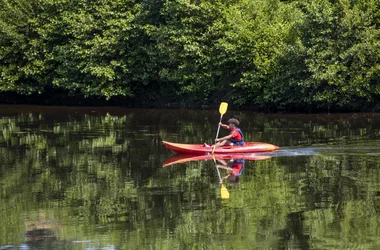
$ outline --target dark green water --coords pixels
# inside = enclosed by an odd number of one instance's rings
[[[136,110],[117,108],[80,108],[17,106],[0,106],[0,249],[346,249],[380,249],[380,114],[269,115],[228,111],[224,118],[240,117],[247,141],[265,141],[281,146],[281,150],[266,159],[246,162],[237,183],[224,182],[230,195],[229,199],[222,199],[215,164],[211,161],[198,161],[162,167],[163,162],[173,154],[163,147],[161,140],[190,143],[211,142],[215,135],[219,115],[217,111],[155,110]],[[221,169],[221,175],[225,176],[228,171]]]

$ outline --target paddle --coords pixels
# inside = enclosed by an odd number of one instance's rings
[[[222,122],[222,118],[223,116],[226,112],[228,107],[228,103],[224,102],[223,101],[220,105],[219,110],[220,114],[221,114],[219,123],[218,124],[217,132],[215,141],[217,139],[219,134],[220,128],[220,123]],[[212,150],[212,154],[214,154],[215,147],[215,143]]]
[[[215,144],[213,145],[212,154],[213,158],[218,175],[220,184],[221,184],[221,188],[220,190],[222,199],[228,199],[230,195],[229,192],[223,183],[221,178],[219,169],[216,164],[216,161],[214,153],[215,148]],[[220,122],[219,120],[216,137],[217,140],[219,133],[220,129],[220,125],[219,125],[222,121],[222,118],[223,116],[226,112],[228,107],[228,103],[224,102],[223,101],[220,105],[219,109],[220,117]]]

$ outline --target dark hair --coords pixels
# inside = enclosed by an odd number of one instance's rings
[[[232,118],[228,120],[228,124],[233,124],[237,126],[239,125],[239,121],[237,119],[233,118]]]

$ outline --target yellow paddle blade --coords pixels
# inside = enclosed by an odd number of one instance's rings
[[[222,185],[221,188],[221,198],[224,199],[229,199],[230,195],[229,192],[225,186],[226,185]]]
[[[224,102],[223,101],[220,105],[219,110],[220,114],[223,115],[226,113],[228,107],[228,103]]]

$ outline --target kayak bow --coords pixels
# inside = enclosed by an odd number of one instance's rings
[[[247,142],[242,146],[224,146],[215,148],[214,153],[217,154],[245,153],[265,152],[274,151],[279,149],[279,147],[268,143],[256,142]],[[212,145],[208,147],[202,144],[188,144],[174,143],[163,141],[163,144],[169,149],[177,153],[188,154],[200,154],[211,153],[213,149]]]

